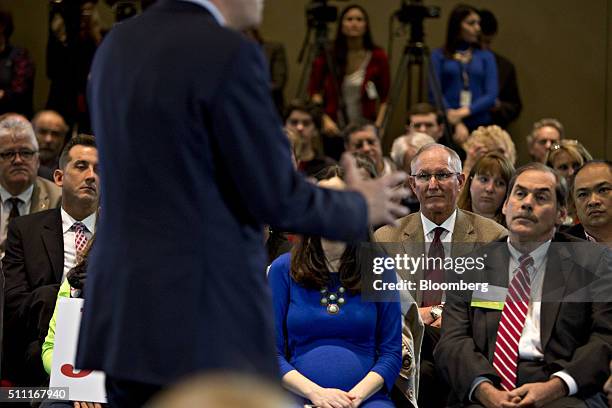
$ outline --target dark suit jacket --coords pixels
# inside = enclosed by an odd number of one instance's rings
[[[8,226],[6,253],[2,261],[2,267],[5,277],[4,356],[3,375],[26,384],[45,377],[40,356],[40,347],[47,333],[49,321],[52,315],[59,286],[63,274],[64,256],[61,214],[59,208],[15,218]]]
[[[537,364],[537,370],[533,370],[532,364],[519,364],[517,384],[521,384],[546,380],[555,372],[565,370],[573,377],[579,388],[578,398],[585,398],[601,390],[609,373],[608,366],[611,355],[612,333],[612,302],[578,302],[560,301],[588,286],[593,279],[593,272],[600,276],[607,276],[607,282],[612,275],[609,250],[597,245],[592,245],[567,235],[559,233],[555,235],[547,256],[547,262],[543,285],[540,324],[544,361]],[[447,292],[441,338],[434,352],[435,360],[459,399],[464,402],[468,397],[471,385],[475,378],[483,375],[499,385],[499,379],[492,365],[498,326],[502,311],[471,306],[471,293],[464,293],[463,297]],[[483,253],[487,253],[487,265],[478,281],[487,281],[492,285],[508,287],[508,273],[509,251],[501,239],[496,247],[487,246],[482,248]],[[610,298],[610,286],[597,285],[594,291],[608,292],[606,299]],[[570,243],[583,243],[588,246],[558,245],[559,242]],[[602,299],[598,294],[593,293],[596,299]]]
[[[101,44],[92,66],[88,98],[99,149],[103,212],[89,266],[86,297],[76,366],[103,370],[113,378],[165,385],[193,372],[214,369],[229,369],[276,377],[278,371],[273,340],[273,316],[265,274],[266,254],[263,244],[263,223],[283,231],[325,235],[332,239],[367,238],[367,210],[364,198],[355,193],[317,189],[292,169],[289,146],[269,94],[268,71],[261,48],[241,34],[218,25],[208,11],[190,2],[159,0],[139,16],[116,25]]]

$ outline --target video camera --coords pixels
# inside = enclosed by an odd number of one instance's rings
[[[421,24],[425,18],[439,18],[441,11],[439,6],[424,6],[422,0],[402,0],[400,10],[396,11],[395,14],[396,18],[401,22],[405,24]]]
[[[328,5],[328,0],[312,0],[306,7],[306,13],[308,25],[310,27],[323,24],[333,23],[337,20],[338,16],[338,7]],[[347,0],[335,0],[338,1],[349,1]]]

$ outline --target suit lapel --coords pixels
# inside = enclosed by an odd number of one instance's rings
[[[50,212],[43,226],[41,237],[42,235],[43,244],[46,250],[57,282],[61,281],[63,275],[64,259],[64,249],[62,227],[62,223],[60,209]]]
[[[34,184],[33,192],[31,197],[30,214],[38,212],[49,209],[49,197],[46,190],[41,188],[41,182],[37,179]]]
[[[419,212],[419,216],[415,217],[415,222],[409,223],[403,231],[402,245],[405,253],[412,257],[418,257],[425,252],[425,240],[424,238],[422,221]],[[417,286],[421,279],[424,279],[424,271],[420,267],[411,278],[410,280],[417,282]],[[422,294],[420,290],[410,291],[418,306],[420,305],[422,300]]]
[[[540,325],[541,346],[544,351],[550,338],[555,324],[561,303],[567,289],[566,284],[572,265],[571,256],[568,250],[563,246],[559,245],[555,246],[554,239],[547,255],[547,262],[542,291]]]
[[[507,248],[506,240],[505,238],[501,241],[496,242],[490,251],[486,252],[487,256],[487,262],[483,281],[489,282],[489,285],[507,288],[509,284],[509,275],[508,270],[510,253]],[[495,310],[487,310],[485,317],[485,332],[488,345],[487,350],[488,359],[492,362],[499,323],[501,319],[501,311]]]
[[[452,250],[451,256],[455,257],[460,256],[464,256],[469,253],[471,253],[475,248],[475,244],[476,236],[473,224],[471,223],[469,219],[463,211],[458,209],[452,239]]]

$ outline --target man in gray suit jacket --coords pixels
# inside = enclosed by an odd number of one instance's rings
[[[386,247],[390,256],[403,255],[418,257],[425,253],[432,257],[432,250],[445,251],[438,256],[461,256],[470,252],[480,244],[490,242],[506,235],[506,229],[492,220],[457,208],[457,199],[465,180],[458,155],[451,148],[438,144],[431,144],[423,147],[413,159],[411,166],[412,175],[409,180],[411,186],[420,202],[421,211],[399,219],[397,227],[384,226],[375,232],[375,241],[383,243],[397,243]],[[416,289],[402,292],[402,309],[404,316],[403,342],[405,355],[401,373],[396,385],[403,396],[398,395],[397,399],[407,398],[414,406],[417,402],[417,394],[427,398],[426,402],[419,398],[418,405],[427,406],[445,406],[447,394],[445,384],[438,376],[433,361],[433,350],[440,336],[440,326],[442,322],[443,293]],[[412,275],[405,270],[398,270],[401,279],[415,282],[430,278],[429,272],[419,269]]]

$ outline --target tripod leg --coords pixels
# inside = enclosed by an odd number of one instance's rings
[[[308,44],[306,50],[306,58],[302,70],[300,77],[296,94],[296,98],[302,100],[307,100],[307,82],[309,81],[312,68],[312,64],[314,60],[315,47],[311,44]]]
[[[445,145],[450,146],[452,145],[452,141],[451,128],[446,115],[446,109],[443,102],[441,87],[438,77],[431,62],[429,51],[428,49],[423,52],[423,63],[427,64],[429,84],[433,93],[436,110],[442,113],[444,128],[444,133],[443,137]]]
[[[402,88],[404,84],[406,70],[409,62],[409,55],[405,52],[404,52],[394,78],[393,84],[387,104],[387,108],[380,128],[384,129],[383,138],[386,138],[389,133],[390,127],[390,121],[400,97]]]

